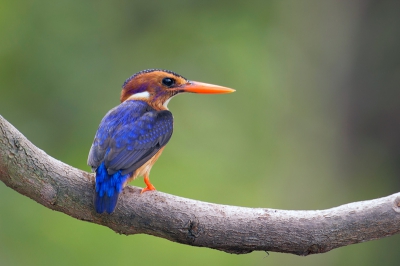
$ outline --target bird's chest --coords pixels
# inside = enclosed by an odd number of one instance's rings
[[[140,176],[149,175],[150,171],[152,167],[160,156],[162,154],[164,147],[163,147],[151,158],[134,172],[130,180],[129,181],[133,180]]]

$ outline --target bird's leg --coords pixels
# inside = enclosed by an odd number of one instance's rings
[[[144,181],[147,187],[142,189],[141,194],[147,191],[149,191],[156,190],[156,189],[151,183],[149,179],[149,175],[147,172],[144,176]]]

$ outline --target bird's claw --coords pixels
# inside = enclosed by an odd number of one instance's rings
[[[142,189],[141,194],[147,191],[154,191],[157,189],[151,184],[146,187]]]

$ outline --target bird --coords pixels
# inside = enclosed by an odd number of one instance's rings
[[[120,99],[120,104],[109,111],[102,119],[95,135],[94,140],[90,149],[87,163],[95,174],[95,190],[94,203],[95,211],[100,214],[106,212],[110,214],[114,211],[120,194],[127,183],[143,175],[146,186],[140,193],[156,190],[149,178],[150,170],[161,154],[173,134],[173,116],[167,106],[172,97],[182,93],[215,94],[233,93],[234,89],[206,83],[191,81],[172,71],[159,69],[147,69],[136,73],[127,79],[123,84]]]

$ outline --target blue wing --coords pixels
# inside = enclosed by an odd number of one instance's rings
[[[164,146],[165,146],[171,137],[173,130],[173,115],[167,110],[157,111],[153,109],[146,103],[142,101],[126,101],[108,112],[100,124],[90,151],[88,159],[88,164],[95,171],[103,161],[109,175],[121,170],[124,175],[132,172],[141,166]]]
[[[106,212],[111,213],[114,209],[118,199],[118,194],[122,191],[123,185],[129,176],[158,152],[164,146],[165,146],[171,137],[173,129],[173,118],[171,113],[167,110],[157,111],[153,109],[146,103],[142,101],[126,101],[108,112],[101,122],[89,153],[88,163],[96,173],[96,189],[95,206],[98,213]]]

